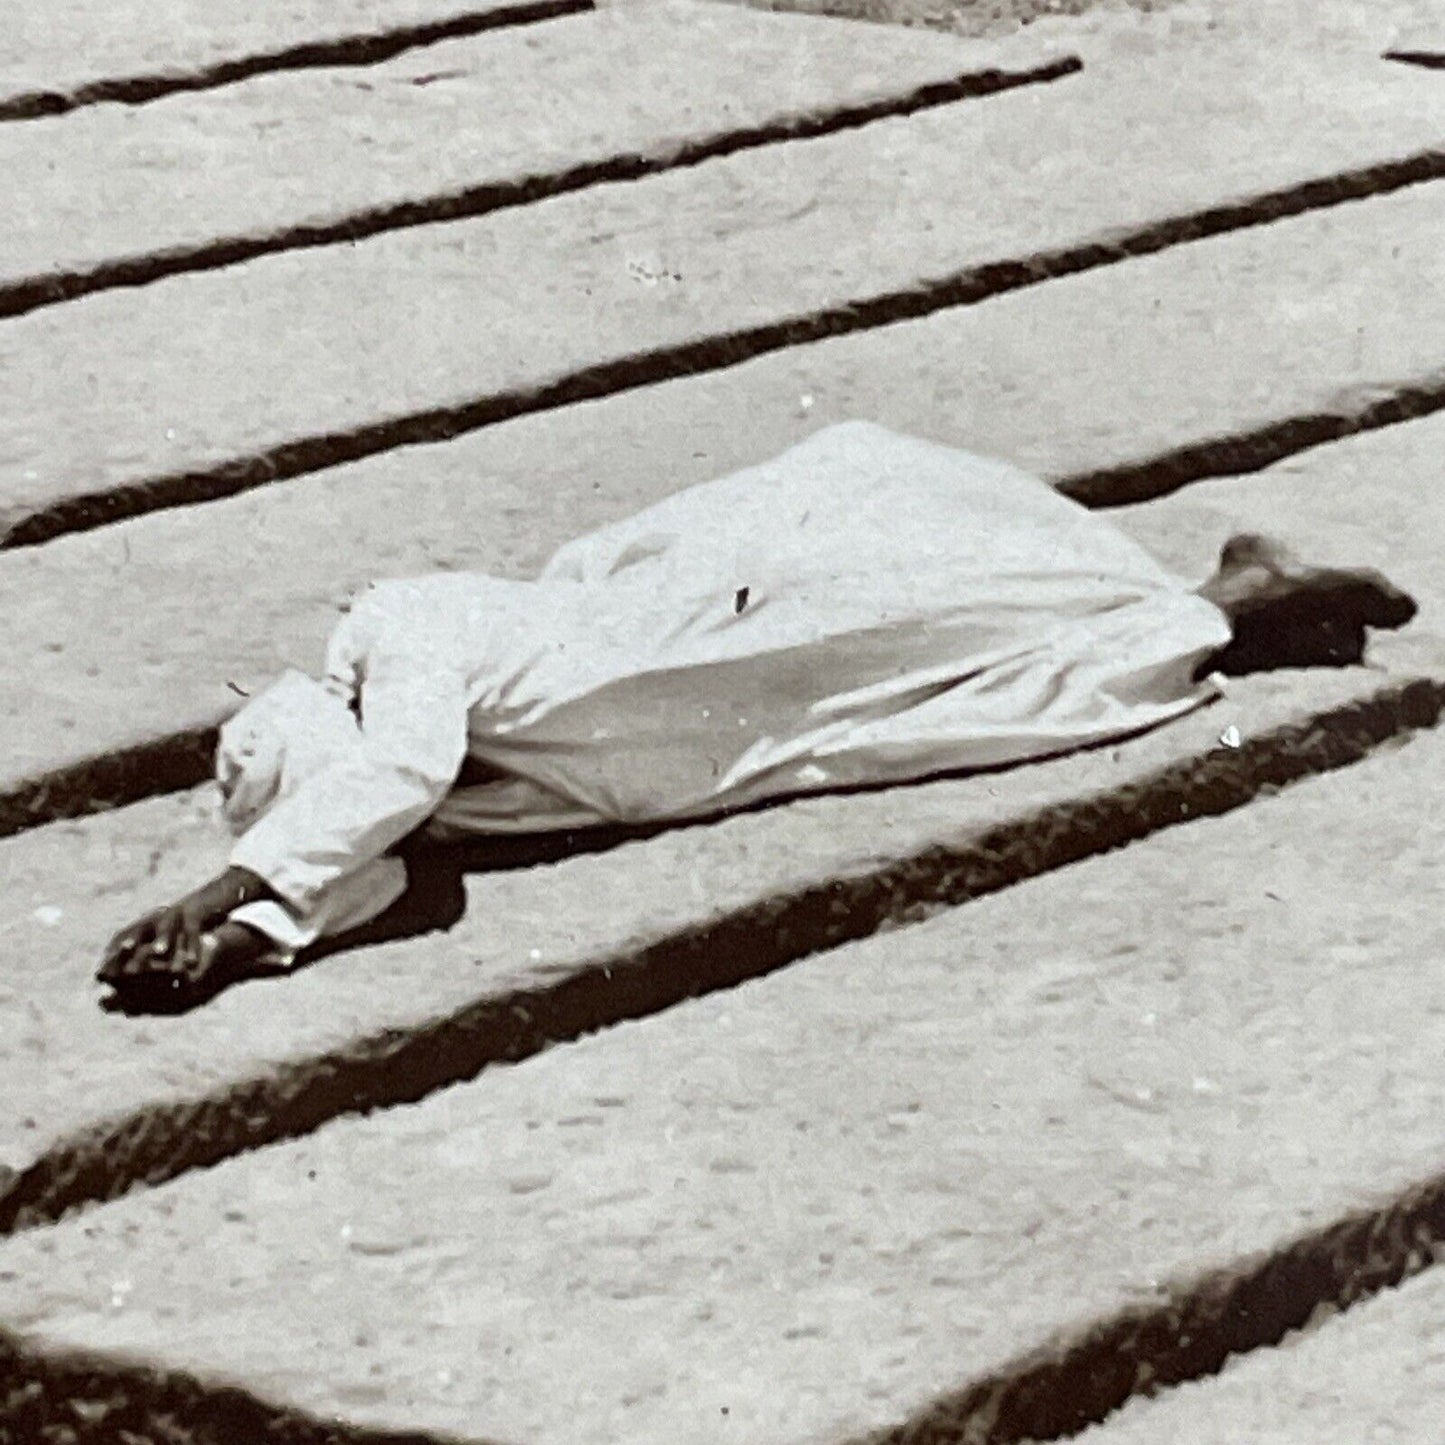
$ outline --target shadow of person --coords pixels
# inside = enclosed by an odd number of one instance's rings
[[[530,870],[585,856],[609,852],[626,843],[644,841],[681,827],[707,824],[727,815],[718,816],[675,822],[625,826],[619,825],[541,833],[482,836],[458,841],[440,841],[419,830],[393,851],[407,863],[408,889],[388,910],[366,925],[317,943],[298,958],[289,972],[356,949],[453,929],[466,914],[466,879],[470,876]],[[756,807],[775,806],[788,799],[778,799]]]
[[[608,851],[624,843],[649,838],[679,824],[656,824],[632,827],[608,827],[562,832],[483,837],[457,842],[440,842],[418,831],[393,851],[407,863],[407,889],[395,903],[368,923],[310,946],[288,966],[273,965],[252,957],[219,957],[199,978],[189,979],[172,974],[138,976],[100,999],[101,1010],[128,1016],[174,1016],[193,1011],[239,983],[289,975],[342,953],[452,930],[465,916],[467,876],[530,869],[581,856]]]

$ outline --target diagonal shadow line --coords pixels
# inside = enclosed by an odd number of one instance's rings
[[[90,530],[147,512],[215,500],[408,446],[442,442],[517,418],[618,395],[669,380],[721,371],[773,352],[902,323],[1198,241],[1445,178],[1445,149],[1431,149],[1407,157],[1316,179],[1060,249],[970,267],[946,277],[745,328],[615,357],[511,390],[486,394],[459,404],[425,409],[344,430],[298,438],[250,456],[72,495],[0,518],[0,549],[37,545],[69,533]]]
[[[399,1445],[494,1445],[479,1438],[371,1428],[320,1417],[267,1400],[239,1386],[202,1381],[190,1373],[110,1358],[97,1352],[39,1350],[9,1332],[0,1329],[0,1441],[21,1445],[27,1442],[63,1441],[78,1445],[180,1445]]]
[[[1386,51],[1383,58],[1395,62],[1408,64],[1429,69],[1445,69],[1445,52],[1439,51],[1407,50]]]
[[[114,748],[67,766],[22,781],[0,793],[0,839],[50,822],[82,817],[197,786],[212,776],[218,729],[223,718],[217,717],[199,725],[134,744]]]
[[[810,955],[930,916],[1085,858],[1133,843],[1184,821],[1232,812],[1266,791],[1361,761],[1384,742],[1438,725],[1445,708],[1445,681],[1417,677],[1250,739],[1237,749],[1214,749],[1098,792],[1040,809],[856,874],[769,896],[653,941],[575,964],[564,976],[469,1004],[441,1018],[376,1033],[197,1099],[155,1104],[60,1140],[36,1161],[0,1185],[0,1236],[53,1221],[76,1207],[118,1197],[137,1184],[153,1185],[265,1145],[308,1134],[338,1116],[414,1102],[501,1063],[517,1063],[557,1044],[770,974]]]
[[[1168,495],[1200,480],[1259,472],[1291,456],[1356,435],[1423,418],[1445,408],[1445,374],[1445,369],[1421,380],[1390,388],[1361,387],[1342,397],[1330,409],[1284,418],[1235,435],[1208,439],[1137,461],[1075,474],[1058,482],[1059,491],[1093,509],[1127,505]]]
[[[157,73],[100,79],[69,90],[36,90],[0,97],[0,123],[62,115],[79,108],[106,102],[141,105],[176,94],[216,89],[263,74],[312,68],[364,66],[386,61],[404,52],[448,40],[469,37],[495,29],[529,24],[594,10],[593,0],[519,0],[513,4],[384,31],[302,43],[284,49],[239,57],[194,70]]]
[[[0,283],[0,318],[19,316],[102,291],[143,286],[173,276],[215,270],[271,255],[362,240],[394,231],[475,218],[609,183],[630,182],[766,146],[828,136],[967,100],[1052,81],[1080,72],[1084,67],[1076,57],[1066,57],[1016,72],[994,69],[968,71],[946,80],[924,84],[900,95],[828,109],[794,114],[647,152],[622,153],[559,170],[482,183],[451,192],[365,209],[329,220],[292,226],[273,232],[221,237],[199,244],[116,258],[91,267],[26,276]]]
[[[1101,1421],[1137,1397],[1218,1375],[1231,1357],[1275,1346],[1326,1310],[1344,1312],[1435,1266],[1445,1246],[1445,1174],[1404,1191],[1376,1209],[1355,1211],[1263,1253],[1173,1286],[1164,1301],[1097,1319],[918,1410],[911,1418],[839,1445],[1022,1445],[1066,1439]],[[374,1430],[272,1404],[237,1386],[207,1383],[188,1373],[108,1358],[97,1353],[44,1351],[0,1330],[0,1439],[41,1440],[82,1420],[103,1421],[107,1432],[87,1440],[154,1439],[163,1421],[171,1438],[197,1445],[227,1445],[236,1441],[285,1440],[290,1445],[463,1445],[450,1436]]]
[[[1374,1209],[1356,1211],[1257,1256],[1172,1287],[1164,1301],[1099,1320],[922,1409],[909,1420],[854,1440],[848,1445],[1023,1445],[1067,1438],[1106,1418],[1134,1398],[1218,1374],[1231,1356],[1278,1345],[1290,1333],[1307,1325],[1319,1310],[1344,1311],[1432,1267],[1445,1249],[1445,1175],[1437,1175]]]

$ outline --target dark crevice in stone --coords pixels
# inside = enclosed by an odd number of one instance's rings
[[[1395,62],[1408,64],[1429,69],[1445,69],[1445,52],[1412,50],[1394,50],[1385,53],[1384,58]]]
[[[111,810],[150,798],[195,787],[212,777],[218,724],[203,725],[95,755],[15,784],[0,794],[0,839],[45,824]]]
[[[900,1426],[866,1436],[866,1445],[1014,1445],[1067,1438],[1100,1421],[1133,1398],[1217,1374],[1231,1356],[1274,1346],[1326,1312],[1340,1312],[1432,1266],[1445,1242],[1445,1175],[1413,1188],[1378,1209],[1356,1212],[1250,1260],[1169,1290],[1166,1300],[1099,1322],[933,1404]]]
[[[24,1342],[0,1330],[0,1445],[197,1445],[451,1445],[450,1439],[428,1433],[385,1431],[316,1418],[294,1408],[273,1404],[237,1387],[201,1381],[186,1373],[77,1353],[45,1352],[28,1349]],[[468,1445],[487,1445],[476,1439]]]
[[[1445,372],[1394,388],[1359,388],[1328,410],[1285,418],[1244,432],[1195,442],[1136,463],[1127,463],[1070,476],[1059,484],[1060,491],[1090,507],[1103,508],[1132,504],[1164,496],[1204,479],[1255,473],[1291,456],[1350,437],[1429,416],[1445,407],[1445,377]]]

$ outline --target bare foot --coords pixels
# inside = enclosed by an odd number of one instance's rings
[[[1234,621],[1267,608],[1287,607],[1295,612],[1328,613],[1375,628],[1398,628],[1415,616],[1415,601],[1374,569],[1335,569],[1304,565],[1285,544],[1246,532],[1232,537],[1223,547],[1217,572],[1200,590]]]
[[[1410,620],[1418,610],[1412,598],[1373,569],[1338,569],[1307,566],[1282,544],[1255,534],[1239,534],[1224,545],[1217,571],[1198,591],[1222,610],[1233,626],[1233,641],[1205,665],[1202,671],[1245,672],[1288,666],[1347,665],[1362,660],[1368,628],[1398,629]]]

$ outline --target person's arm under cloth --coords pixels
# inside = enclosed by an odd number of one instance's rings
[[[468,697],[466,673],[442,650],[403,629],[389,629],[368,652],[360,695],[361,728],[357,745],[273,806],[234,846],[230,865],[262,879],[281,901],[302,912],[312,906],[324,889],[381,855],[420,825],[437,809],[459,774],[467,748]]]

